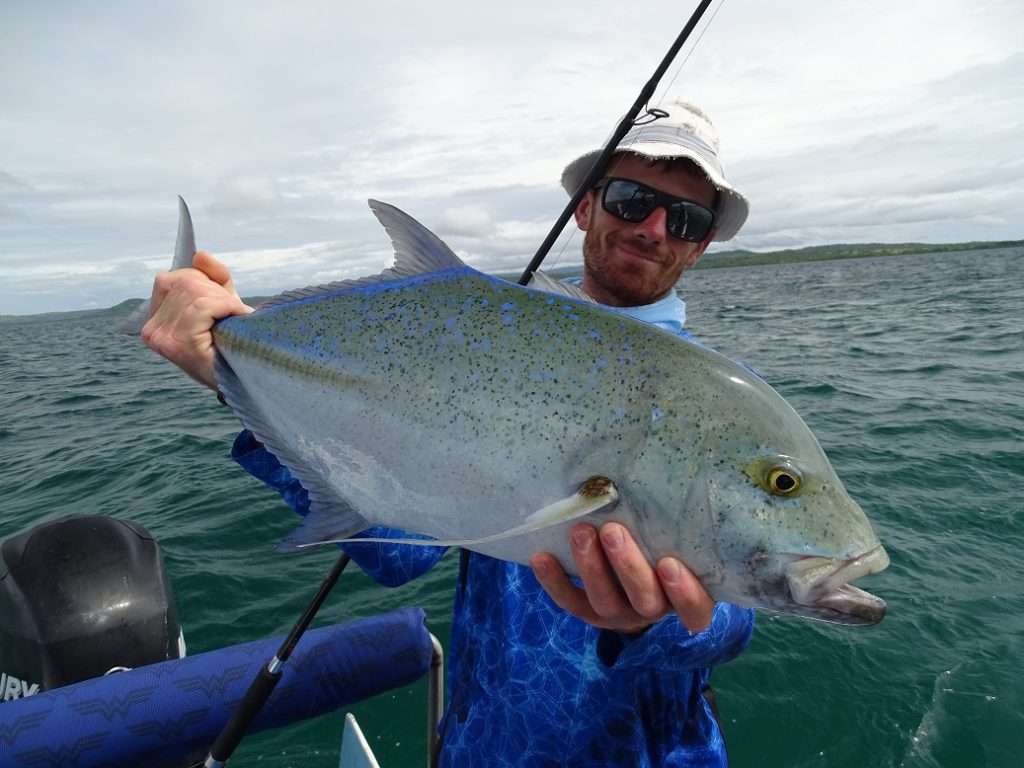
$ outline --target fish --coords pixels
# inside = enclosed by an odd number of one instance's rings
[[[384,525],[433,539],[384,539],[424,546],[461,546],[492,557],[525,564],[536,551],[553,553],[570,574],[576,574],[568,533],[574,523],[616,521],[628,528],[651,564],[669,555],[687,564],[714,600],[847,625],[876,624],[886,613],[885,601],[850,582],[886,569],[890,559],[863,510],[849,495],[811,430],[789,404],[755,372],[717,352],[593,302],[582,290],[541,275],[535,285],[521,286],[471,268],[427,228],[394,206],[371,199],[369,206],[389,234],[396,252],[393,266],[377,275],[289,291],[265,302],[250,314],[224,318],[213,327],[218,389],[231,410],[308,490],[311,511],[281,546],[287,550],[352,539],[357,532]],[[183,226],[186,251],[195,242],[190,223]]]

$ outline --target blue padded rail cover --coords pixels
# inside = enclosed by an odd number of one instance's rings
[[[284,637],[261,640],[90,680],[0,704],[0,767],[53,768],[178,767],[203,758],[262,665],[275,655]],[[433,649],[422,609],[405,608],[375,617],[308,631],[281,672],[283,676],[249,732],[281,726],[305,718],[310,718],[416,680],[428,670]]]

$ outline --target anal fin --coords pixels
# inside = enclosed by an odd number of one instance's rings
[[[299,526],[286,535],[276,546],[277,551],[282,552],[293,551],[332,541],[349,541],[353,535],[369,528],[372,524],[346,505],[336,505],[331,509],[317,504],[302,520]]]
[[[387,543],[417,546],[456,546],[469,548],[531,533],[574,520],[612,507],[618,502],[619,494],[613,482],[606,477],[592,477],[582,484],[574,494],[544,507],[528,516],[522,525],[477,539],[427,540],[376,538],[346,538],[323,540],[297,546],[302,547],[330,543]]]

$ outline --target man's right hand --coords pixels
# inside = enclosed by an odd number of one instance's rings
[[[192,267],[159,274],[155,278],[150,307],[150,315],[141,332],[142,339],[149,347],[178,366],[195,380],[215,391],[217,387],[214,372],[214,350],[212,328],[216,321],[228,316],[251,313],[253,309],[242,302],[236,291],[228,269],[206,252],[200,251],[194,255]]]
[[[671,557],[662,558],[655,567],[650,564],[627,529],[617,522],[607,522],[597,531],[588,523],[576,524],[571,531],[570,546],[583,587],[573,585],[555,557],[546,553],[535,553],[530,563],[539,582],[553,601],[562,609],[593,626],[629,634],[636,634],[671,612],[675,612],[686,629],[692,633],[704,631],[712,621],[715,604],[695,575],[682,563]]]

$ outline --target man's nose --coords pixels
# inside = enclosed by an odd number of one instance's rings
[[[634,225],[634,235],[654,243],[661,243],[667,238],[667,210],[663,207],[659,206],[652,211],[644,220]]]

